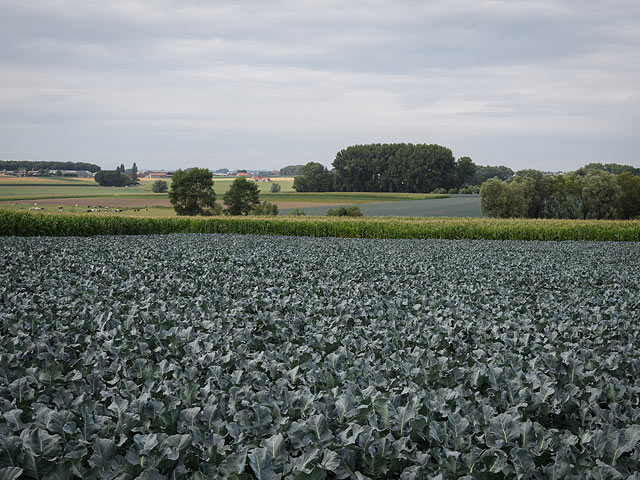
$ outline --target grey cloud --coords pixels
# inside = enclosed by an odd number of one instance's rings
[[[6,150],[1,155],[44,155],[49,144],[52,156],[65,155],[65,145],[54,139],[78,135],[103,143],[95,132],[110,131],[104,158],[125,154],[174,161],[163,138],[174,138],[174,145],[195,145],[180,152],[202,162],[231,158],[268,167],[269,158],[298,159],[306,141],[314,146],[308,159],[328,163],[345,142],[384,141],[430,141],[458,145],[461,153],[475,157],[468,144],[489,158],[488,145],[476,139],[503,137],[506,144],[526,149],[525,139],[549,135],[550,143],[559,145],[563,134],[578,156],[580,132],[588,138],[619,138],[620,151],[640,146],[636,133],[640,113],[640,3],[634,0],[580,2],[462,0],[458,2],[374,1],[187,2],[150,0],[104,2],[27,0],[0,5],[0,142]],[[66,154],[102,157],[86,143],[70,143],[79,151]],[[515,157],[496,145],[491,163],[507,163]],[[209,142],[219,132],[235,140],[233,148],[224,142]],[[601,140],[609,147],[616,142]]]

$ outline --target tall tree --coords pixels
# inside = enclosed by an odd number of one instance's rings
[[[532,218],[542,218],[544,205],[551,195],[553,191],[553,178],[537,170],[529,169],[519,171],[512,181],[523,184],[524,190],[524,194],[528,204],[525,216]]]
[[[169,199],[178,215],[187,215],[210,214],[215,208],[216,195],[213,188],[212,174],[208,169],[202,168],[193,168],[188,171],[178,170],[173,174],[172,181],[169,192]]]
[[[334,161],[336,190],[344,191],[393,192],[430,192],[438,188],[450,188],[456,184],[456,163],[450,149],[434,144],[377,144],[352,146],[338,152]]]
[[[620,211],[622,218],[629,219],[637,217],[640,217],[640,175],[634,175],[628,171],[622,173],[615,178],[622,191],[622,197],[620,203]]]
[[[495,177],[485,181],[482,185],[480,190],[481,208],[483,215],[490,217],[500,217],[503,209],[504,198],[503,197],[503,185],[500,179]]]
[[[96,173],[93,179],[102,186],[112,186],[121,187],[129,184],[130,180],[129,176],[128,176],[123,173],[118,168],[114,171],[103,170]]]
[[[543,209],[543,217],[548,218],[556,218],[577,219],[584,218],[584,204],[582,198],[582,177],[574,174],[564,174],[556,177],[553,181],[553,191],[550,197],[545,201]]]
[[[298,192],[329,192],[334,190],[334,177],[332,173],[328,171],[324,165],[316,162],[308,162],[302,169],[302,175],[295,177],[293,187]]]
[[[508,167],[504,166],[483,166],[477,165],[475,173],[472,183],[474,185],[481,185],[488,179],[496,177],[501,180],[506,180],[512,177],[514,174],[513,170]]]
[[[456,162],[455,168],[456,178],[456,187],[460,187],[472,183],[476,170],[476,166],[473,162],[471,158],[467,157],[460,157]]]
[[[279,174],[282,176],[293,176],[293,177],[297,176],[302,175],[302,169],[304,165],[289,165],[280,169]]]
[[[224,202],[227,207],[226,213],[230,215],[247,215],[260,204],[259,197],[259,191],[258,187],[255,183],[244,178],[237,178],[232,183],[229,189],[223,196]]]
[[[526,195],[526,187],[524,182],[503,182],[495,177],[484,182],[480,190],[481,202],[481,209],[484,215],[491,217],[505,218],[526,217],[528,206],[528,199]]]
[[[136,163],[134,162],[132,167],[131,176],[130,174],[131,182],[131,183],[136,184],[138,183],[138,171]]]
[[[585,207],[585,214],[586,218],[602,219],[613,219],[618,217],[619,213],[620,202],[623,196],[623,192],[621,187],[616,181],[616,177],[608,172],[595,170],[588,173],[584,178],[583,183],[582,196]]]

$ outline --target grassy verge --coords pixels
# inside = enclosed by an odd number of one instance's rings
[[[257,217],[154,218],[108,217],[94,217],[87,215],[66,216],[4,211],[0,209],[0,236],[74,236],[197,233],[230,233],[330,237],[373,238],[417,238],[523,240],[587,240],[610,241],[640,241],[640,221],[595,221],[496,219],[449,218],[387,218]]]

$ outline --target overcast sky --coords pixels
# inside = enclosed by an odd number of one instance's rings
[[[314,161],[330,166],[338,151],[353,144],[397,142],[434,143],[450,147],[455,157],[470,156],[476,164],[567,171],[593,161],[640,165],[640,0],[489,1],[477,0],[435,1],[309,1],[70,0],[0,0],[0,159],[89,161],[107,168],[136,161],[139,168],[170,169],[190,167],[269,169]]]

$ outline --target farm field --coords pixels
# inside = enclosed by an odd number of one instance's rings
[[[169,201],[167,194],[156,194],[152,192],[151,186],[155,179],[141,179],[141,185],[134,187],[101,187],[92,179],[64,178],[0,177],[0,208],[12,210],[27,210],[36,204],[47,212],[58,212],[58,206],[64,206],[62,214],[80,213],[96,206],[123,209],[118,215],[129,215],[139,217],[171,217],[176,215]],[[382,202],[390,203],[429,199],[441,199],[444,195],[422,194],[338,192],[322,193],[299,193],[292,190],[293,179],[287,178],[273,178],[273,183],[278,183],[282,190],[278,193],[270,193],[272,183],[258,182],[261,200],[276,204],[285,214],[295,209],[318,209],[318,213],[308,213],[324,215],[329,207],[338,205],[367,204]],[[222,204],[222,196],[229,188],[234,178],[214,178],[214,189],[217,195],[218,203]]]
[[[479,195],[450,195],[446,198],[432,199],[418,199],[399,202],[387,202],[369,203],[362,205],[358,205],[362,213],[367,216],[393,216],[416,217],[482,217]],[[316,207],[301,208],[308,215],[325,215],[327,210],[326,206]],[[292,210],[285,207],[280,212],[285,215]]]
[[[259,234],[321,237],[423,239],[431,238],[477,240],[481,239],[492,240],[591,241],[625,241],[640,242],[640,221],[522,219],[460,218],[428,217],[361,217],[255,216],[168,217],[157,211],[155,206],[137,211],[137,217],[110,212],[96,215],[92,214],[12,211],[0,209],[0,236],[75,236],[169,234],[176,233],[220,233]]]
[[[637,478],[640,467],[640,351],[640,243],[407,240],[377,240],[193,234],[189,235],[70,238],[0,238],[0,446],[0,474],[7,478],[156,478],[333,479],[508,478],[539,479]]]
[[[133,187],[101,187],[94,179],[66,178],[55,177],[51,178],[24,177],[20,178],[12,177],[0,177],[0,201],[10,201],[48,199],[77,198],[109,198],[114,197],[160,199],[164,202],[167,198],[166,194],[153,194],[152,185],[156,179],[140,179],[141,185]],[[234,179],[225,177],[219,178],[214,178],[214,189],[219,197],[226,192]],[[292,192],[293,180],[286,178],[281,179],[275,178],[274,182],[280,184],[283,193]],[[269,192],[271,183],[265,182],[257,182],[261,193]]]

